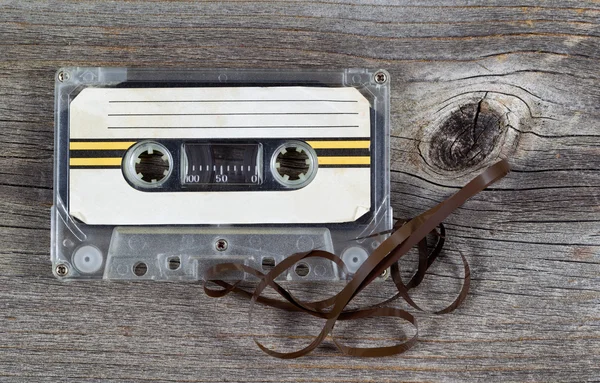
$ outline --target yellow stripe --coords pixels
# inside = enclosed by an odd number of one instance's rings
[[[70,142],[70,150],[123,150],[127,149],[137,142]]]
[[[122,159],[120,158],[70,158],[70,166],[120,166]]]
[[[306,141],[312,148],[317,149],[366,149],[370,148],[370,141],[366,140],[367,141]]]
[[[321,165],[370,165],[370,156],[345,157],[337,156],[328,156],[326,157],[318,157],[318,164]]]

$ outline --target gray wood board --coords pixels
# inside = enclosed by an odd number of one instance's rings
[[[0,1],[0,348],[0,380],[47,382],[173,381],[330,382],[466,381],[600,381],[600,89],[600,4],[596,1],[488,1],[448,0],[403,2],[339,0],[322,2],[270,1],[81,1]],[[415,296],[426,308],[438,308],[451,301],[461,276],[457,248],[471,260],[473,284],[464,306],[448,316],[416,314],[420,322],[420,343],[404,355],[380,359],[362,359],[342,357],[329,341],[306,358],[283,361],[268,357],[254,346],[253,335],[267,344],[291,347],[310,342],[306,336],[317,332],[319,322],[260,308],[255,325],[247,325],[247,303],[231,296],[217,301],[204,296],[200,285],[168,283],[61,283],[52,276],[49,259],[53,150],[53,76],[59,66],[76,66],[316,68],[382,67],[392,74],[392,199],[396,217],[411,217],[440,202],[498,157],[508,158],[514,170],[505,180],[475,197],[446,221],[449,233],[448,250]],[[339,325],[345,340],[368,344],[402,338],[404,328],[391,320]],[[389,283],[368,289],[361,297],[366,302],[385,297],[393,291]],[[340,286],[304,286],[295,289],[332,292]]]

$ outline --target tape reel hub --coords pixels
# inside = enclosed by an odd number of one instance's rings
[[[152,188],[160,186],[167,181],[173,171],[173,158],[169,150],[160,143],[149,141],[145,141],[137,144],[128,150],[125,156],[123,164],[123,170],[124,174],[129,181],[136,186],[143,188]]]
[[[292,188],[300,188],[305,186],[313,180],[316,174],[318,166],[316,153],[308,144],[298,141],[291,141],[285,143],[276,149],[271,160],[271,170],[274,177],[280,184]]]

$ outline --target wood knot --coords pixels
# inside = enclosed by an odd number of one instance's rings
[[[461,106],[440,123],[437,129],[432,135],[429,150],[429,155],[433,164],[442,169],[449,171],[463,170],[474,167],[483,162],[494,150],[505,129],[503,115],[490,106],[484,97],[478,102],[471,102]]]

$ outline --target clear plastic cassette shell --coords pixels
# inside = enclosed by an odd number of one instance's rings
[[[205,70],[102,68],[63,68],[56,73],[55,108],[54,198],[52,210],[51,259],[55,276],[63,280],[81,280],[92,279],[125,280],[202,281],[208,269],[221,262],[239,262],[266,272],[288,255],[313,249],[325,250],[340,255],[347,266],[347,274],[330,261],[318,258],[306,259],[281,276],[279,280],[318,281],[332,281],[348,279],[387,235],[382,234],[392,228],[389,179],[389,74],[383,70],[352,69],[340,70]],[[72,215],[70,210],[71,184],[71,128],[70,123],[71,103],[84,89],[153,88],[216,88],[221,87],[238,88],[265,87],[354,88],[368,101],[370,108],[369,124],[370,130],[370,209],[353,222],[336,222],[268,223],[257,221],[243,224],[222,222],[211,224],[168,223],[106,224],[85,223]],[[236,138],[236,142],[257,142],[261,151],[278,150],[281,143],[265,133],[266,137]],[[187,160],[178,154],[169,159],[175,163],[172,178],[185,179],[179,169]],[[267,158],[257,162],[266,173],[274,172],[273,161]],[[233,273],[222,277],[228,280],[246,279],[253,280],[250,276]],[[279,179],[271,184],[274,189],[295,188]],[[227,191],[216,188],[212,193],[234,193],[246,185],[238,185]],[[117,219],[121,211],[108,205],[102,207]],[[246,183],[260,183],[250,176]],[[326,195],[331,191],[324,188],[318,192]],[[104,181],[100,176],[95,182],[102,186]],[[269,193],[257,187],[256,193]],[[228,143],[217,135],[213,139]],[[300,137],[300,146],[306,146],[305,141]],[[264,205],[266,217],[270,206]],[[201,193],[192,189],[185,193]],[[151,191],[147,195],[159,195]]]

